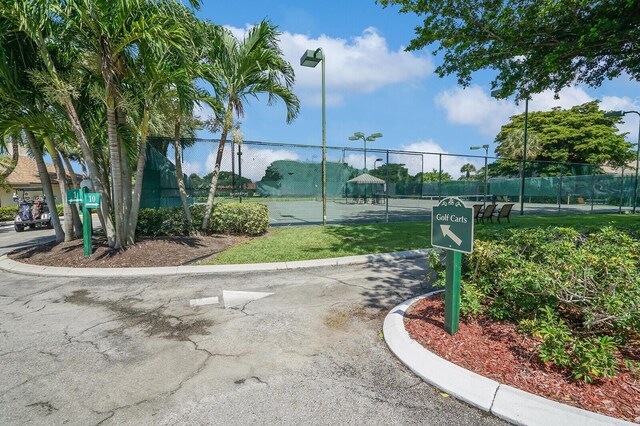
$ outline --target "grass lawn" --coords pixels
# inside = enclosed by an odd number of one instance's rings
[[[336,226],[316,226],[275,229],[265,236],[257,238],[224,251],[209,264],[237,264],[305,260],[346,256],[362,254],[379,253],[425,248],[430,247],[430,222],[404,222],[400,223]],[[512,216],[511,223],[493,224],[488,223],[476,225],[476,237],[481,238],[495,236],[500,230],[512,227],[562,226],[588,230],[610,225],[623,228],[640,227],[640,216],[612,214],[574,215]]]

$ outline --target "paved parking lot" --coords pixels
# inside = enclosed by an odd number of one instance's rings
[[[434,424],[441,425],[500,424],[499,420],[453,399],[420,381],[394,358],[379,335],[384,314],[397,303],[424,291],[424,260],[399,263],[208,276],[154,277],[139,279],[56,279],[0,274],[0,387],[0,424],[268,424]],[[194,298],[222,296],[223,290],[271,292],[270,296],[229,309],[222,304],[191,307],[189,301]],[[0,232],[0,242],[4,247],[21,243],[14,234]],[[46,238],[48,230],[21,234],[20,238]]]

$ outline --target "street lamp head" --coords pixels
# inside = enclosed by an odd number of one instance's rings
[[[361,138],[365,138],[363,137],[365,136],[363,132],[355,132],[353,136],[357,139]]]
[[[383,136],[382,133],[376,132],[378,133],[374,133],[369,136],[374,139],[376,138],[379,138]]]
[[[374,161],[385,161],[381,158],[378,158]]]
[[[621,117],[625,115],[626,113],[622,111],[608,111],[604,113],[604,117],[607,118]]]
[[[315,67],[323,58],[323,54],[322,49],[319,48],[315,50],[307,50],[302,56],[300,60],[300,65],[307,67]]]
[[[355,136],[350,136],[348,139],[352,141],[354,141],[359,139],[361,139]]]
[[[366,140],[372,142],[370,141],[375,141],[376,137],[375,137],[372,135],[371,135],[367,137]]]
[[[469,148],[471,149],[469,150],[478,150],[483,148],[480,146],[473,146]]]

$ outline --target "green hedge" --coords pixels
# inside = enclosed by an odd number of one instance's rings
[[[613,377],[622,366],[616,362],[615,353],[632,354],[633,342],[640,340],[640,244],[634,230],[621,230],[607,226],[595,231],[582,232],[569,228],[555,227],[532,229],[510,229],[503,231],[500,239],[486,241],[476,240],[473,254],[465,257],[463,278],[461,308],[463,315],[474,316],[482,315],[518,324],[521,331],[535,337],[539,342],[537,353],[542,362],[551,362],[578,380],[590,382],[600,377]],[[434,255],[431,259],[431,265],[440,276],[444,269],[439,257]],[[639,361],[627,358],[625,364]]]
[[[213,234],[222,234],[259,235],[267,231],[269,224],[268,209],[266,205],[251,203],[227,203],[214,205],[207,231]],[[140,209],[136,231],[137,236],[169,236],[188,235],[190,230],[181,207],[176,208]],[[196,229],[204,217],[205,206],[199,205],[190,208]]]
[[[0,207],[0,221],[4,222],[5,221],[13,221],[18,211],[18,205],[10,206]],[[63,216],[63,208],[62,204],[58,204],[56,207],[57,212],[59,216]]]

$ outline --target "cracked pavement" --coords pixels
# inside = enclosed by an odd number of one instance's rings
[[[429,289],[424,282],[424,260],[393,263],[283,271],[169,277],[82,279],[43,278],[0,273],[0,424],[137,424],[371,424],[495,425],[503,422],[439,392],[416,377],[395,358],[379,335],[386,312],[398,303]],[[222,290],[274,292],[271,296],[228,310],[217,304],[190,308],[189,299],[222,295]],[[6,248],[9,237],[0,230],[0,245]]]

